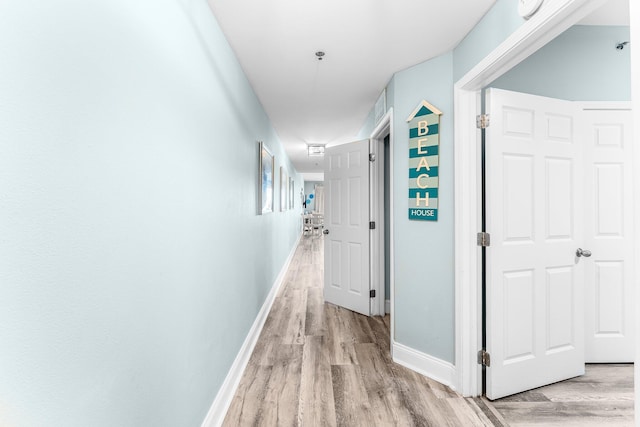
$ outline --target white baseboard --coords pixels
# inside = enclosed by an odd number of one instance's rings
[[[385,314],[389,314],[390,312],[390,300],[388,299],[386,300],[385,301]]]
[[[456,374],[454,365],[429,355],[428,355],[396,342],[393,345],[393,360],[397,363],[417,372],[427,377],[437,381],[455,390],[455,382]]]
[[[300,241],[301,235],[300,235],[276,279],[243,344],[230,369],[209,410],[205,419],[202,424],[202,427],[217,427],[221,425],[229,408],[247,364],[256,344],[265,322],[278,292],[283,282],[286,274],[294,255]]]

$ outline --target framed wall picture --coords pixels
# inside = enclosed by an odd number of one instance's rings
[[[294,193],[295,183],[294,179],[291,176],[289,179],[289,209],[294,209],[295,205],[294,203],[295,197]]]
[[[263,214],[273,212],[274,208],[274,157],[262,141],[259,141],[259,186],[260,188],[258,192],[258,213]]]
[[[286,171],[282,165],[280,168],[280,211],[286,211],[288,206],[287,198],[288,194],[288,177]]]

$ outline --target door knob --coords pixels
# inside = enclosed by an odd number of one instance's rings
[[[576,256],[579,257],[589,257],[592,255],[591,251],[587,250],[583,250],[582,248],[578,248],[576,251]]]
[[[328,229],[324,229],[323,232],[323,234],[327,235],[329,234],[329,230]]]

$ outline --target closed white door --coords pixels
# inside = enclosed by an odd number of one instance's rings
[[[587,362],[598,363],[634,362],[634,333],[633,238],[632,144],[632,119],[630,110],[585,109],[582,114],[583,126],[586,131],[585,150],[585,245],[593,254],[585,265],[585,321],[585,357]]]
[[[325,267],[324,296],[326,301],[365,315],[370,315],[369,244],[369,139],[347,144],[325,148],[325,227],[324,231]]]
[[[576,256],[576,249],[586,246],[583,240],[582,145],[577,118],[580,110],[571,102],[490,88],[485,99],[491,122],[486,132],[486,169],[487,230],[491,236],[491,243],[487,251],[487,350],[490,354],[490,365],[487,369],[486,393],[490,400],[584,374],[584,309],[583,290],[585,258]]]

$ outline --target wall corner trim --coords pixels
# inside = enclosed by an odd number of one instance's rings
[[[289,267],[303,234],[300,234],[282,268],[277,277],[241,347],[201,426],[202,427],[217,427],[221,426],[234,396],[245,369],[259,337],[276,296],[283,283]]]
[[[450,363],[426,354],[394,341],[393,346],[393,360],[397,363],[425,376],[441,383],[449,387],[455,391],[456,387],[455,381],[456,377],[456,370],[454,365]]]

